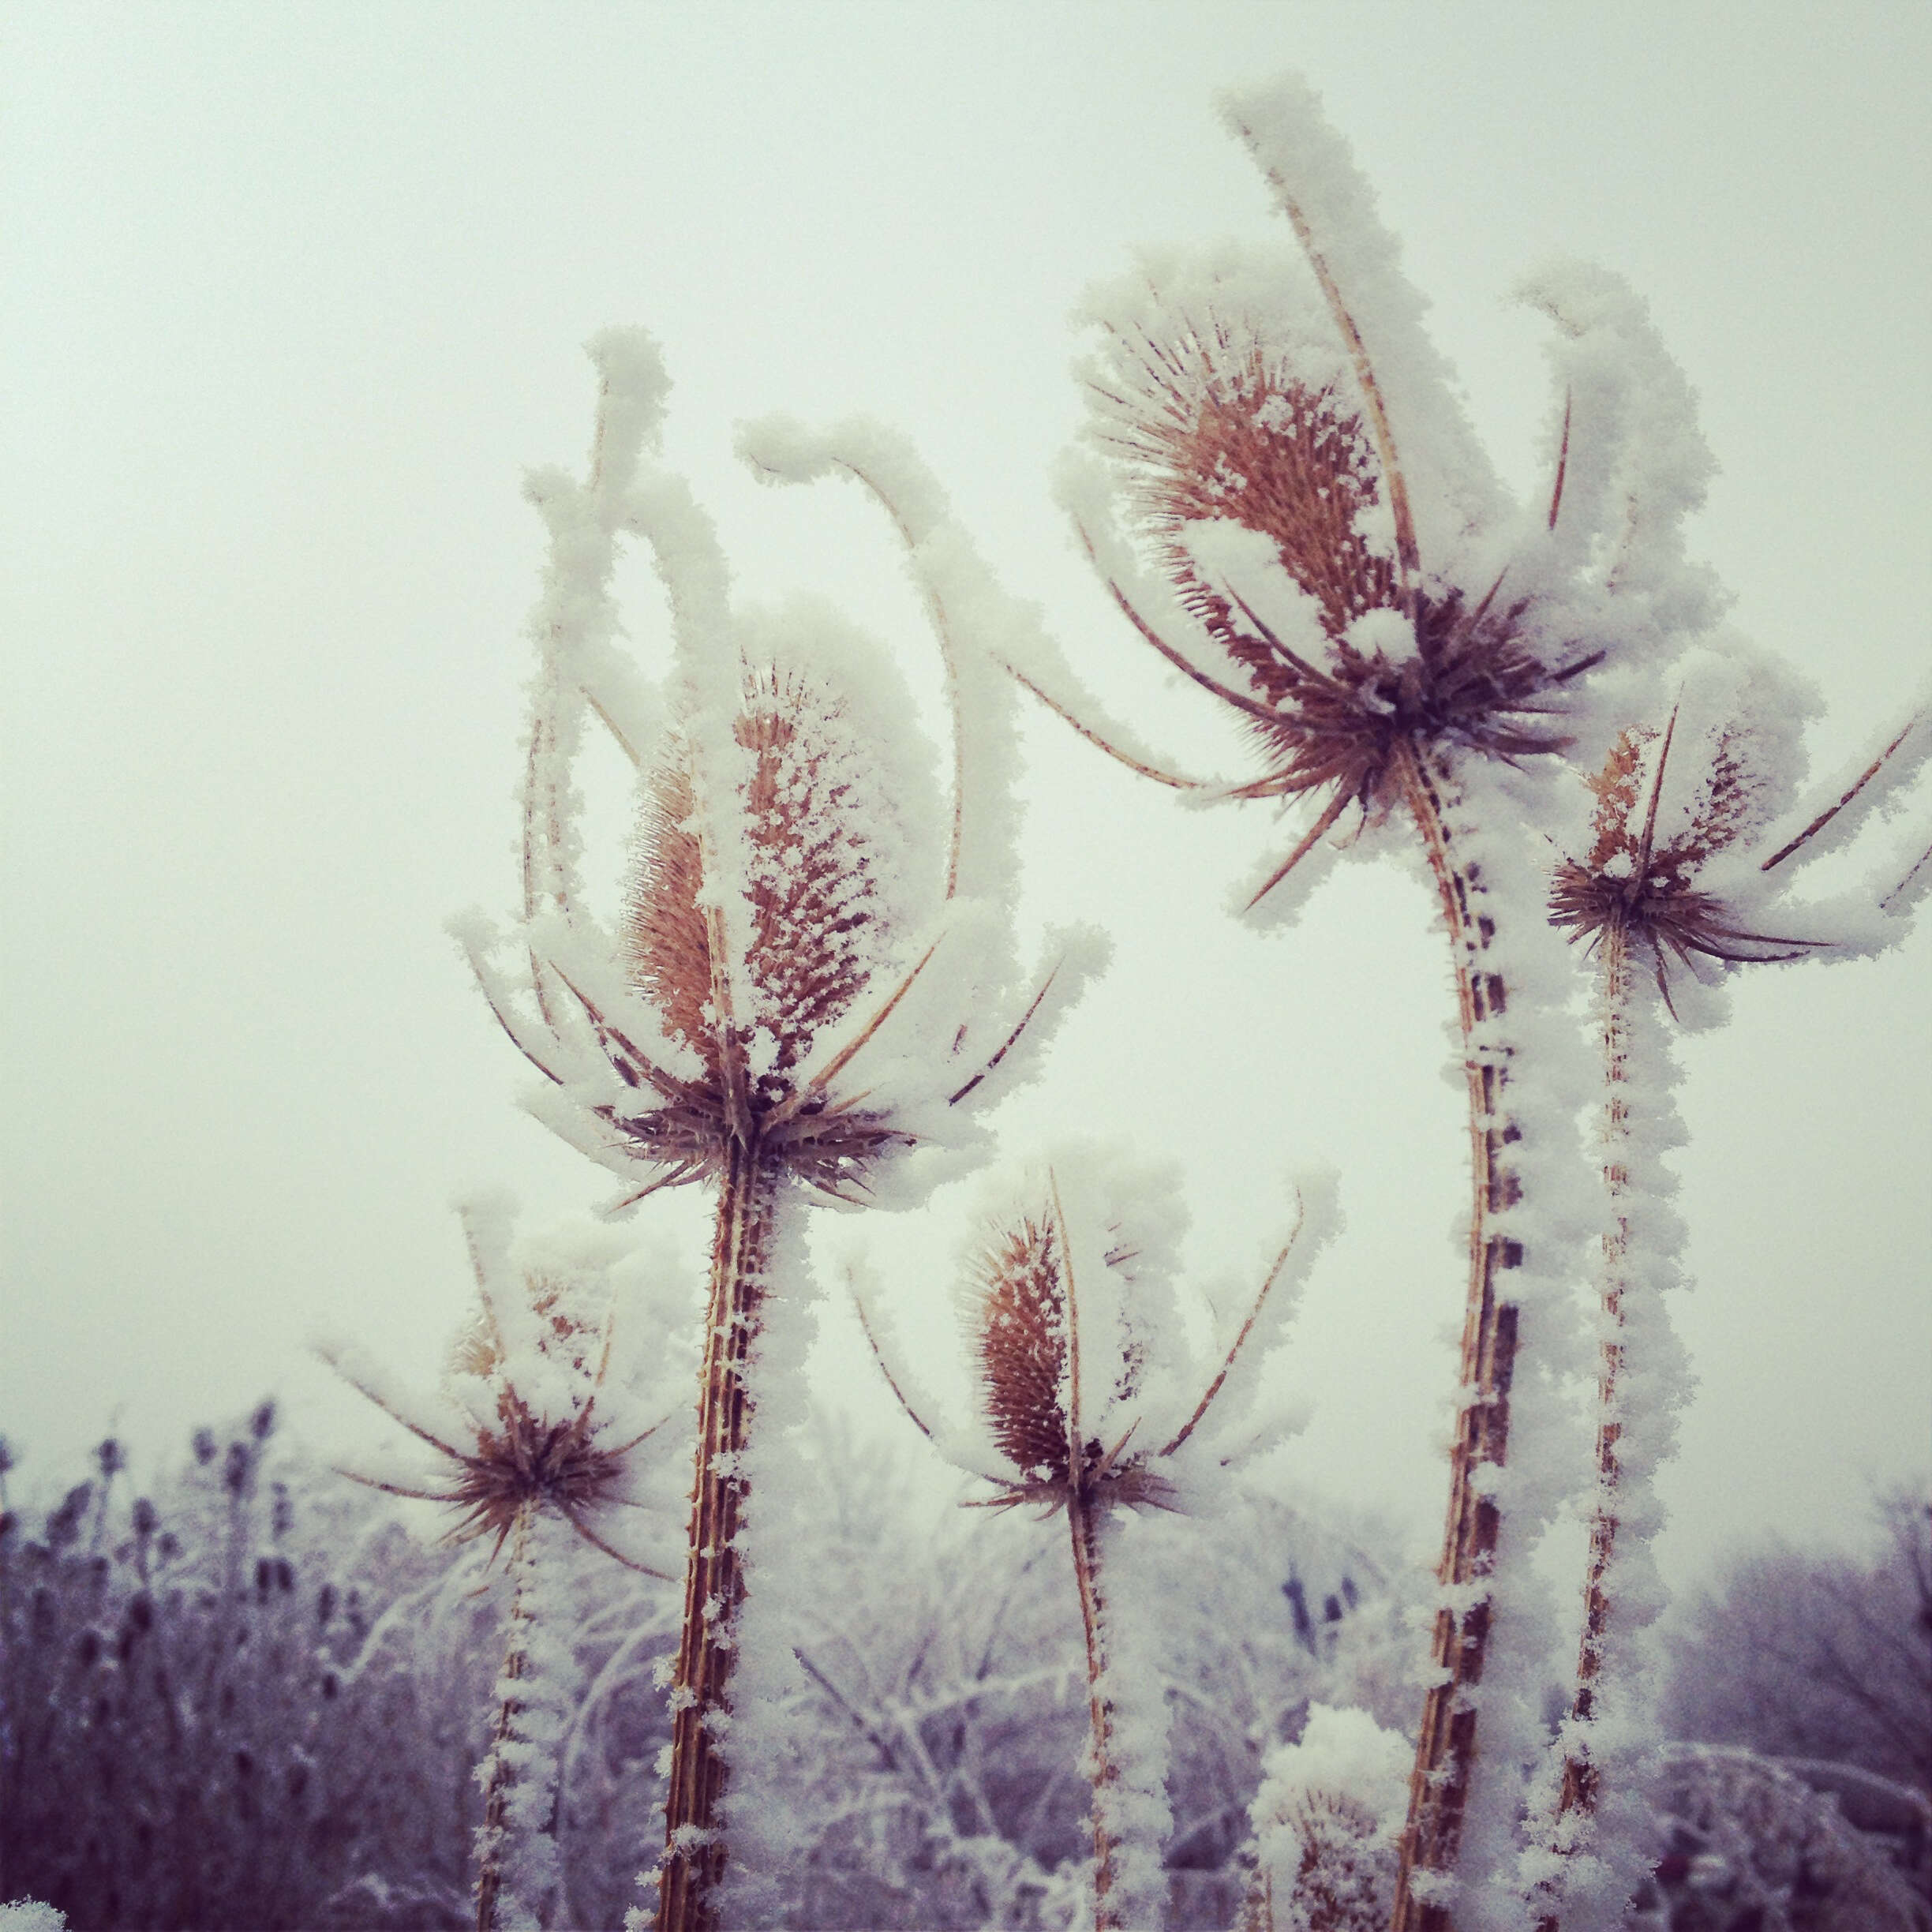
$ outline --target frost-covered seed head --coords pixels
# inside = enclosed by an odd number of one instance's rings
[[[451,1465],[447,1481],[433,1487],[413,1488],[351,1473],[355,1479],[395,1495],[440,1503],[456,1514],[445,1540],[455,1544],[492,1537],[494,1561],[525,1509],[552,1510],[586,1541],[632,1568],[643,1568],[613,1548],[590,1526],[598,1515],[621,1501],[628,1486],[628,1455],[652,1430],[619,1443],[610,1441],[596,1406],[610,1359],[608,1322],[591,1316],[588,1283],[536,1267],[524,1275],[523,1287],[537,1323],[536,1349],[543,1362],[527,1364],[527,1376],[511,1361],[488,1301],[458,1339],[449,1358],[453,1374],[483,1382],[493,1405],[493,1420],[484,1421],[464,1408],[466,1430],[455,1441],[431,1432],[332,1351],[325,1356],[344,1377]],[[552,1397],[548,1402],[530,1395],[521,1384],[539,1377]],[[554,1370],[564,1371],[560,1389]]]
[[[693,1179],[718,1170],[732,1137],[755,1131],[798,1177],[835,1193],[852,1184],[869,1160],[904,1139],[878,1118],[826,1095],[801,1098],[795,1073],[822,1032],[843,1017],[891,961],[894,924],[888,902],[889,863],[878,834],[893,821],[865,747],[835,691],[799,670],[767,665],[748,670],[733,735],[751,758],[751,777],[738,810],[751,923],[740,983],[750,989],[750,1009],[720,1018],[716,929],[706,909],[710,878],[698,823],[690,746],[677,736],[647,781],[622,934],[627,974],[660,1013],[668,1034],[698,1055],[705,1075],[665,1095],[661,1080],[646,1089],[657,1104],[637,1112],[601,1109],[639,1155]],[[612,1062],[634,1084],[635,1072],[620,1046]]]
[[[1198,316],[1176,309],[1170,333],[1114,330],[1103,369],[1089,381],[1098,445],[1110,456],[1131,512],[1185,605],[1244,671],[1259,705],[1243,713],[1267,758],[1268,775],[1249,789],[1258,795],[1328,795],[1372,811],[1390,803],[1389,772],[1398,746],[1443,744],[1508,760],[1563,748],[1550,695],[1595,659],[1547,665],[1526,635],[1526,601],[1498,602],[1496,585],[1473,605],[1463,588],[1428,578],[1408,582],[1389,523],[1388,490],[1374,441],[1361,412],[1332,380],[1313,382],[1238,313]],[[1264,537],[1282,572],[1310,600],[1318,635],[1283,637],[1222,572],[1204,564],[1195,537],[1219,522]]]
[[[1050,1515],[1083,1493],[1114,1503],[1165,1507],[1172,1503],[1173,1485],[1148,1466],[1148,1447],[1129,1455],[1125,1436],[1110,1447],[1093,1436],[1078,1441],[1073,1411],[1074,1373],[1065,1233],[1049,1201],[993,1226],[970,1271],[968,1305],[978,1361],[980,1397],[995,1447],[1017,1474],[1003,1483],[987,1506],[1004,1508],[1036,1502]],[[1130,1340],[1120,1351],[1113,1388],[1118,1397],[1131,1399],[1140,1377],[1140,1351]],[[1109,1268],[1129,1267],[1132,1250],[1116,1244],[1103,1257]]]
[[[1628,729],[1617,739],[1603,771],[1589,782],[1598,801],[1591,848],[1583,859],[1566,859],[1556,868],[1551,897],[1551,919],[1593,951],[1612,934],[1634,945],[1653,958],[1658,987],[1668,1002],[1669,962],[1690,968],[1694,956],[1729,964],[1792,960],[1826,943],[1819,939],[1781,938],[1749,929],[1724,898],[1697,885],[1710,862],[1747,841],[1766,819],[1767,784],[1754,767],[1746,729],[1735,724],[1717,734],[1707,773],[1675,833],[1659,840],[1657,818],[1677,722],[1675,715],[1664,730]]]

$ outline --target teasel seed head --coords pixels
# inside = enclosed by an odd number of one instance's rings
[[[1823,938],[1779,936],[1753,929],[1725,897],[1698,884],[1714,862],[1747,843],[1768,818],[1769,781],[1753,758],[1748,728],[1736,721],[1721,727],[1709,740],[1707,769],[1687,808],[1672,814],[1676,829],[1660,837],[1658,819],[1680,714],[1675,710],[1663,730],[1634,727],[1619,736],[1602,771],[1588,782],[1597,799],[1591,845],[1584,859],[1563,860],[1554,874],[1550,904],[1552,921],[1593,953],[1612,934],[1650,956],[1660,994],[1669,1005],[1671,964],[1692,969],[1697,958],[1722,964],[1792,961],[1830,943]]]
[[[439,1503],[455,1516],[444,1541],[457,1545],[489,1537],[494,1563],[526,1510],[552,1511],[586,1542],[633,1570],[662,1575],[614,1547],[597,1526],[615,1509],[632,1503],[631,1455],[661,1423],[616,1440],[599,1407],[610,1368],[613,1314],[607,1283],[540,1265],[528,1267],[506,1289],[504,1253],[489,1252],[489,1215],[466,1214],[480,1303],[449,1353],[454,1398],[430,1421],[364,1352],[339,1342],[317,1343],[316,1351],[343,1378],[442,1458],[449,1467],[441,1481],[419,1486],[343,1470],[351,1479],[398,1496]],[[523,1306],[513,1310],[499,1305],[504,1294],[520,1294]]]
[[[1400,744],[1439,745],[1511,761],[1565,747],[1553,694],[1597,660],[1582,652],[1548,663],[1525,623],[1530,601],[1502,599],[1500,577],[1477,600],[1405,564],[1414,539],[1398,515],[1383,455],[1344,372],[1324,373],[1269,341],[1241,312],[1174,309],[1170,333],[1115,331],[1104,369],[1090,384],[1125,505],[1183,606],[1242,671],[1249,689],[1237,703],[1267,762],[1266,776],[1243,788],[1247,796],[1325,796],[1335,811],[1351,803],[1372,814],[1391,803],[1390,766]],[[1252,533],[1309,603],[1316,630],[1286,635],[1196,539],[1215,523]]]

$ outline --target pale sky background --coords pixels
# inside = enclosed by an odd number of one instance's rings
[[[1279,235],[1260,182],[1211,112],[1216,88],[1298,66],[1357,149],[1503,473],[1534,489],[1547,398],[1538,322],[1507,297],[1545,254],[1578,253],[1627,274],[1694,382],[1722,472],[1693,541],[1737,593],[1736,623],[1814,677],[1831,706],[1818,747],[1837,755],[1898,705],[1932,656],[1926,110],[1932,12],[1923,6],[1237,5],[330,6],[0,6],[0,630],[7,661],[5,1267],[0,1417],[30,1479],[73,1481],[82,1450],[112,1427],[148,1466],[269,1390],[318,1444],[376,1432],[301,1351],[316,1326],[353,1331],[426,1381],[469,1293],[451,1197],[500,1182],[551,1216],[606,1198],[605,1177],[518,1110],[526,1080],[442,929],[454,912],[512,908],[517,743],[542,534],[519,491],[526,465],[582,462],[593,388],[581,342],[612,322],[651,328],[674,374],[669,458],[694,479],[748,590],[819,587],[886,637],[930,686],[932,647],[879,523],[849,493],[759,491],[729,456],[733,422],[770,410],[879,415],[912,434],[1011,588],[1040,603],[1071,657],[1151,737],[1212,762],[1223,727],[1148,666],[1072,551],[1046,479],[1077,417],[1068,311],[1139,242]],[[1319,1404],[1284,1475],[1388,1515],[1432,1550],[1462,1285],[1462,1103],[1445,1078],[1447,975],[1428,895],[1396,869],[1345,866],[1288,935],[1257,937],[1226,914],[1229,888],[1275,828],[1263,808],[1191,814],[1039,720],[1028,728],[1028,917],[1105,924],[1118,958],[1009,1117],[1014,1145],[1099,1125],[1187,1162],[1200,1269],[1253,1271],[1282,1219],[1280,1174],[1312,1155],[1339,1166],[1351,1230],[1318,1271],[1284,1368]],[[1667,1569],[1688,1581],[1735,1541],[1856,1538],[1868,1490],[1932,1465],[1928,935],[1878,964],[1751,974],[1728,1032],[1689,1044],[1684,1190],[1697,1289],[1678,1312],[1703,1383],[1672,1472]],[[894,1276],[930,1297],[953,1271],[950,1237],[899,1228]],[[871,1383],[837,1320],[821,1383],[873,1413]],[[627,577],[639,639],[661,623],[646,571]],[[668,1215],[696,1267],[703,1203],[687,1195]]]

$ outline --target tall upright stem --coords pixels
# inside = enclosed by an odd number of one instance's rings
[[[1615,921],[1604,930],[1600,949],[1601,1023],[1605,1087],[1601,1134],[1608,1215],[1601,1244],[1601,1304],[1603,1331],[1600,1355],[1596,1448],[1597,1495],[1591,1519],[1581,1637],[1570,1716],[1577,1726],[1588,1727],[1597,1716],[1597,1681],[1604,1665],[1612,1609],[1608,1580],[1621,1517],[1618,1387],[1624,1362],[1624,1302],[1630,1235],[1630,964],[1627,930]],[[1587,1819],[1597,1809],[1600,1776],[1585,1731],[1574,1731],[1564,1758],[1552,1834],[1558,1848],[1574,1840],[1564,1821]],[[1559,1932],[1560,1915],[1546,1892],[1540,1900],[1536,1932]]]
[[[713,1239],[682,1630],[672,1683],[672,1738],[665,1848],[660,1873],[658,1932],[718,1932],[717,1895],[728,1852],[717,1820],[728,1777],[721,1736],[731,1710],[730,1689],[738,1613],[745,1594],[739,1537],[747,1482],[740,1468],[753,1410],[745,1380],[759,1332],[777,1176],[755,1140],[732,1139],[721,1184]]]
[[[1095,1932],[1124,1932],[1115,1889],[1118,1846],[1106,1796],[1119,1778],[1114,1750],[1112,1705],[1102,1689],[1106,1661],[1105,1605],[1100,1587],[1099,1508],[1089,1496],[1077,1492],[1069,1498],[1067,1511],[1073,1558],[1082,1614],[1088,1676],[1093,1796],[1091,1820],[1095,1855]]]
[[[1456,1866],[1477,1754],[1477,1709],[1467,1694],[1481,1680],[1491,1634],[1492,1602],[1481,1586],[1493,1571],[1502,1524],[1500,1511],[1483,1472],[1505,1463],[1518,1329],[1518,1305],[1506,1293],[1507,1272],[1522,1262],[1521,1245],[1493,1231],[1492,1216],[1518,1201],[1521,1184],[1506,1151],[1521,1135],[1507,1112],[1507,1063],[1488,1026],[1505,1011],[1506,986],[1488,957],[1496,933],[1492,911],[1475,867],[1462,863],[1452,845],[1441,779],[1413,746],[1402,747],[1397,770],[1436,881],[1451,949],[1465,1053],[1473,1178],[1468,1294],[1461,1348],[1462,1409],[1451,1451],[1450,1492],[1439,1579],[1451,1598],[1436,1614],[1432,1654],[1437,1676],[1424,1702],[1391,1932],[1449,1932],[1451,1910],[1421,1878],[1447,1878]]]
[[[490,1743],[480,1776],[484,1792],[484,1820],[477,1839],[477,1872],[475,1896],[477,1932],[496,1932],[508,1840],[507,1813],[511,1794],[519,1779],[511,1747],[524,1704],[515,1689],[529,1672],[530,1633],[534,1619],[532,1541],[538,1504],[532,1499],[519,1506],[512,1526],[509,1564],[512,1590]]]

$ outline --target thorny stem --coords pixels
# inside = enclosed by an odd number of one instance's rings
[[[1571,1715],[1578,1724],[1587,1724],[1595,1715],[1597,1682],[1603,1664],[1612,1606],[1606,1582],[1619,1525],[1619,1426],[1614,1408],[1625,1352],[1621,1336],[1629,1233],[1629,1002],[1631,993],[1628,930],[1621,921],[1614,921],[1605,929],[1601,948],[1601,995],[1605,1095],[1603,1118],[1604,1177],[1610,1214],[1602,1240],[1601,1306],[1604,1326],[1599,1368],[1597,1457],[1599,1492],[1592,1518],[1583,1603],[1583,1621]],[[1587,1817],[1596,1810],[1599,1774],[1586,1743],[1573,1744],[1565,1757],[1556,1815],[1557,1824],[1573,1814]],[[1559,1932],[1559,1915],[1546,1905],[1537,1919],[1537,1932]]]
[[[713,1242],[682,1630],[672,1683],[672,1734],[665,1849],[660,1874],[657,1932],[717,1932],[717,1892],[727,1858],[717,1818],[728,1780],[722,1734],[728,1719],[738,1614],[745,1595],[739,1538],[747,1482],[740,1466],[752,1412],[745,1376],[761,1327],[764,1282],[778,1176],[754,1140],[732,1137],[721,1182]]]
[[[1069,1496],[1066,1512],[1084,1633],[1089,1690],[1093,1799],[1091,1819],[1095,1857],[1095,1932],[1124,1932],[1114,1896],[1116,1844],[1106,1795],[1118,1778],[1113,1750],[1113,1710],[1101,1687],[1105,1662],[1105,1606],[1100,1588],[1099,1528],[1104,1505],[1082,1490]]]
[[[517,1774],[509,1748],[524,1702],[509,1687],[526,1676],[534,1610],[530,1599],[534,1579],[531,1544],[538,1503],[532,1498],[518,1510],[511,1530],[509,1565],[512,1588],[496,1709],[481,1776],[484,1791],[484,1821],[477,1836],[477,1871],[475,1896],[477,1932],[496,1932],[507,1828],[505,1816]]]
[[[1395,772],[1428,852],[1451,942],[1465,1052],[1473,1172],[1469,1290],[1461,1351],[1462,1411],[1451,1451],[1450,1492],[1439,1582],[1455,1598],[1436,1613],[1431,1657],[1439,1677],[1424,1702],[1391,1932],[1451,1932],[1451,1911],[1413,1882],[1421,1874],[1447,1878],[1456,1865],[1477,1751],[1477,1712],[1468,1694],[1482,1679],[1492,1615],[1488,1594],[1471,1595],[1493,1571],[1502,1520],[1494,1496],[1485,1492],[1481,1472],[1505,1462],[1518,1309],[1503,1291],[1505,1272],[1521,1264],[1521,1245],[1492,1230],[1492,1215],[1517,1204],[1521,1185],[1505,1149],[1521,1136],[1506,1113],[1507,1053],[1482,1035],[1505,1009],[1505,983],[1485,959],[1496,931],[1476,867],[1461,863],[1446,822],[1441,778],[1413,745],[1398,749]]]

